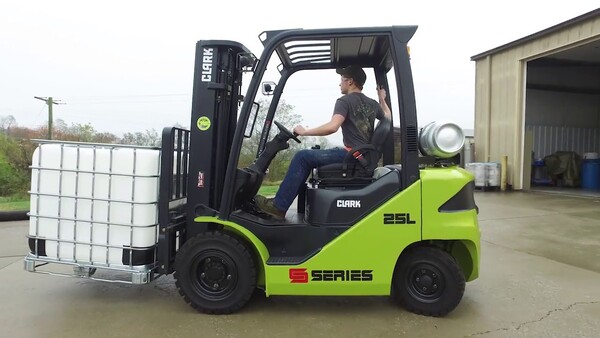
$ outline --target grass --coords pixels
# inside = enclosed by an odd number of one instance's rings
[[[260,188],[258,194],[268,197],[274,196],[279,188],[279,186],[281,182],[269,182],[265,181]]]
[[[19,197],[0,197],[0,211],[20,211],[29,210],[30,204],[29,198]]]

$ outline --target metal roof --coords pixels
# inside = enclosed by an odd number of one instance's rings
[[[264,46],[272,39],[285,33],[291,37],[283,39],[277,46],[276,51],[285,69],[320,68],[335,68],[355,64],[365,67],[382,67],[387,71],[393,66],[389,36],[395,34],[407,42],[416,30],[416,26],[393,26],[386,27],[349,28],[326,30],[308,30],[296,29],[284,31],[271,31],[263,32],[260,36]]]
[[[555,32],[570,26],[575,25],[588,19],[593,18],[600,15],[600,8],[599,8],[582,15],[563,22],[538,32],[519,39],[503,45],[484,52],[471,57],[471,61],[475,61],[485,57],[511,48],[525,43]]]

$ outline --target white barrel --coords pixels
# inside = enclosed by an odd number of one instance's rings
[[[472,162],[474,163],[469,163],[465,164],[465,169],[470,172],[474,175],[474,180],[476,188],[477,187],[485,187],[488,181],[487,176],[488,172],[484,163]]]
[[[485,168],[487,175],[486,182],[486,186],[492,187],[496,187],[500,186],[501,167],[500,163],[492,162],[488,163],[485,163]]]
[[[583,158],[584,159],[599,159],[600,157],[598,153],[596,152],[587,152],[589,153],[584,153]]]
[[[152,251],[157,242],[160,151],[156,149],[121,147],[116,145],[58,144],[41,144],[35,151],[32,160],[32,172],[29,238],[44,240],[46,257],[59,260],[107,266],[123,266],[123,251],[132,247]]]

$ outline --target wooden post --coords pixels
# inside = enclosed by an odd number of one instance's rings
[[[503,155],[501,161],[501,191],[506,191],[507,185],[507,169],[508,157],[507,155]]]

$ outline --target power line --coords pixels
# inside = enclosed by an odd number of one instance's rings
[[[70,98],[82,99],[91,98],[91,99],[102,98],[117,98],[138,97],[143,97],[164,96],[184,96],[191,95],[191,93],[172,93],[168,94],[149,94],[127,95],[112,95],[90,96],[74,96]]]
[[[143,100],[134,100],[124,101],[120,100],[114,101],[109,100],[103,101],[97,101],[93,100],[87,101],[70,101],[70,105],[85,105],[108,104],[129,104],[152,103],[156,103],[179,102],[187,102],[190,100],[179,98],[172,98],[170,99],[165,99]]]
[[[79,96],[69,97],[69,102],[95,102],[112,101],[117,100],[122,102],[125,100],[130,100],[152,98],[162,98],[187,97],[191,96],[191,93],[180,93],[178,94],[151,94],[129,95],[123,95],[101,96]]]

